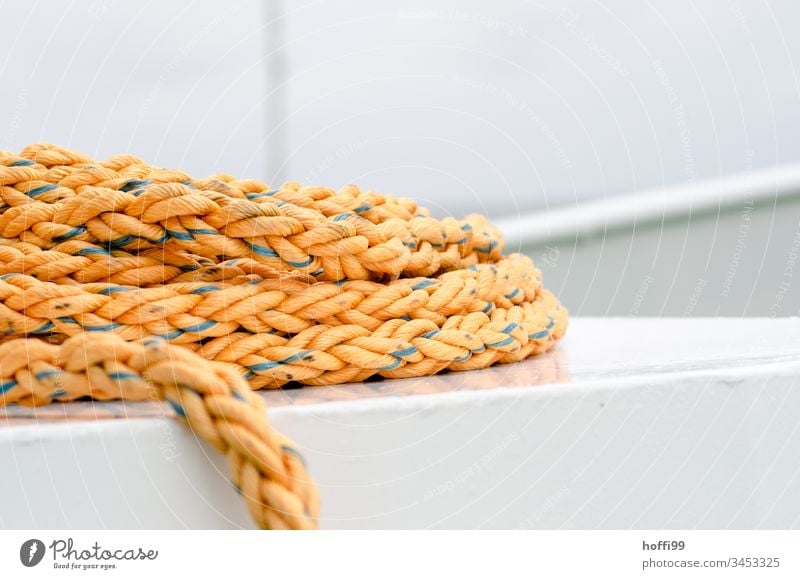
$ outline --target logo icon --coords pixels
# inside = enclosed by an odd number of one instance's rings
[[[23,543],[20,549],[20,559],[23,565],[27,567],[33,567],[40,563],[45,554],[45,545],[40,539],[29,539]]]

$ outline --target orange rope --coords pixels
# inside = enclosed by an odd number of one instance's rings
[[[60,346],[32,339],[10,341],[0,345],[2,368],[0,390],[4,390],[4,402],[45,403],[61,391],[79,391],[98,399],[138,398],[154,394],[169,401],[178,415],[189,423],[193,430],[218,450],[228,456],[233,482],[242,495],[255,521],[266,529],[310,529],[315,527],[318,513],[318,493],[307,474],[300,454],[291,442],[270,429],[263,401],[234,370],[221,364],[210,363],[190,352],[157,338],[132,343],[110,333],[84,333],[68,339]]]
[[[429,375],[445,370],[470,370],[519,360],[548,350],[566,331],[567,312],[542,285],[540,272],[526,256],[503,256],[501,234],[481,216],[437,220],[411,200],[362,191],[352,185],[338,191],[289,183],[274,191],[262,183],[221,174],[198,180],[181,172],[153,167],[128,154],[99,163],[78,152],[40,143],[15,154],[0,152],[0,325],[5,335],[0,346],[0,389],[4,403],[38,404],[81,397],[143,399],[153,387],[217,448],[231,453],[233,472],[258,523],[268,527],[311,527],[316,519],[316,499],[295,450],[255,418],[261,409],[255,396],[239,397],[244,388],[275,388],[289,382],[317,385],[362,381],[374,375],[390,378]],[[71,363],[76,351],[87,360],[82,366]],[[152,374],[150,360],[155,358],[161,373]],[[196,368],[216,377],[213,386]],[[42,341],[64,341],[60,348]]]

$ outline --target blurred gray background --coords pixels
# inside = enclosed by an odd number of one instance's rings
[[[347,183],[416,198],[440,215],[479,211],[507,221],[536,212],[569,211],[599,200],[696,183],[712,185],[721,177],[755,173],[800,162],[800,85],[797,68],[800,40],[791,27],[800,20],[800,5],[789,0],[761,1],[724,0],[662,2],[454,1],[369,2],[365,0],[276,2],[199,0],[187,2],[43,2],[0,1],[4,30],[0,67],[0,149],[16,150],[39,139],[64,144],[100,157],[131,151],[154,163],[201,175],[223,171],[276,183],[289,179],[338,187]],[[795,315],[800,309],[800,295],[786,274],[798,225],[797,185],[757,201],[744,245],[739,239],[743,200],[728,205],[722,190],[716,210],[693,216],[690,202],[681,217],[640,221],[633,212],[621,227],[586,236],[580,230],[560,229],[531,243],[511,233],[509,243],[539,258],[555,246],[560,257],[544,265],[546,278],[575,313],[599,315]]]

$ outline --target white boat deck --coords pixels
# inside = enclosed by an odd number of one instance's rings
[[[322,527],[336,528],[800,528],[800,319],[573,319],[567,336],[552,353],[525,362],[476,372],[331,387],[265,392],[273,425],[299,442],[323,496]],[[80,403],[31,409],[9,406],[0,416],[0,528],[235,528],[252,526],[242,503],[227,481],[225,461],[172,418],[167,407],[158,404]]]

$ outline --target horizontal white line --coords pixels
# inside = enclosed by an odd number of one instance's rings
[[[609,230],[630,228],[671,218],[703,213],[714,213],[742,209],[743,204],[752,201],[753,203],[783,199],[800,196],[800,163],[722,177],[683,185],[669,186],[567,206],[563,206],[544,212],[527,213],[497,221],[496,225],[501,229],[506,237],[506,246],[512,249],[517,245],[576,239],[604,233]]]

